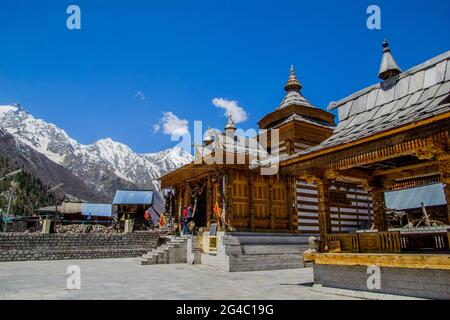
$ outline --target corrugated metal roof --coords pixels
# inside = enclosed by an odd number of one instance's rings
[[[136,204],[153,205],[153,200],[154,192],[150,190],[117,190],[112,204],[118,205],[125,204]]]
[[[405,210],[407,209],[420,208],[422,202],[426,207],[429,206],[445,205],[446,203],[445,197],[442,184],[436,184],[432,185],[416,188],[396,191],[390,192],[385,193],[386,207],[390,209]]]
[[[95,216],[108,217],[112,216],[112,205],[110,204],[98,204],[84,203],[82,209],[82,215],[87,216],[90,214],[91,216]]]

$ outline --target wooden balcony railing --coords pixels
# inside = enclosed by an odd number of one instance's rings
[[[401,235],[401,245],[402,251],[425,251],[438,252],[449,251],[450,249],[449,245],[450,241],[450,232],[437,232],[433,233],[407,233]]]
[[[330,251],[330,248],[334,248],[334,252],[373,253],[383,252],[390,253],[397,253],[401,252],[400,232],[396,231],[397,232],[384,232],[344,234],[330,234],[326,236],[325,251]],[[336,249],[337,241],[340,247]]]
[[[372,232],[352,233],[330,234],[326,236],[323,248],[325,252],[363,253],[395,253],[419,251],[438,252],[450,252],[450,231],[434,232],[416,232],[400,233],[400,231],[389,231],[387,232]]]

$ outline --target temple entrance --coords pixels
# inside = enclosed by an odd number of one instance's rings
[[[203,192],[197,196],[197,202],[196,211],[194,216],[194,220],[196,227],[200,228],[208,226],[207,225],[207,208],[206,201],[207,203],[206,194],[206,190],[203,191],[205,192]]]

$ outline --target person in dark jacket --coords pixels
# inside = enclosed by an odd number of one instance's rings
[[[194,208],[193,204],[190,204],[187,210],[187,225],[189,228],[189,224],[193,221],[194,213]]]

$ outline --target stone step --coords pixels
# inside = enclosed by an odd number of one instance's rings
[[[143,254],[141,258],[137,262],[138,264],[145,265],[159,264],[178,263],[186,263],[187,247],[187,239],[166,237],[164,243],[154,249]]]

